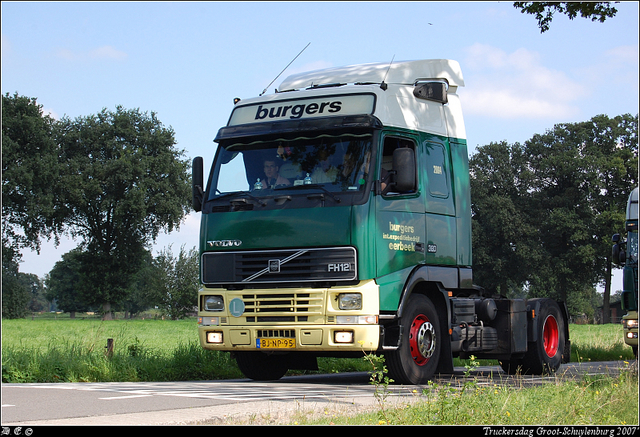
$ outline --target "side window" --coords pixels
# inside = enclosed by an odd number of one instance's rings
[[[414,141],[405,138],[388,136],[384,139],[383,150],[381,162],[381,171],[380,175],[382,192],[384,195],[403,194],[393,190],[393,187],[390,183],[392,180],[391,172],[393,167],[393,154],[396,149],[403,148],[409,148],[413,149],[415,154],[415,145]]]
[[[449,196],[449,190],[447,178],[448,169],[447,169],[443,145],[431,143],[426,143],[426,167],[428,180],[427,183],[429,191],[432,196],[445,198]]]

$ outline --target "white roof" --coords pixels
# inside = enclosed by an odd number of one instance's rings
[[[464,82],[458,61],[441,59],[423,60],[384,63],[376,63],[356,65],[318,70],[292,75],[286,78],[280,85],[278,91],[307,88],[316,85],[343,83],[379,83],[383,81],[388,84],[413,84],[417,81],[427,79],[446,79],[450,86],[464,86]]]
[[[290,76],[283,81],[277,92],[243,100],[236,105],[229,121],[229,126],[242,124],[319,116],[351,114],[369,114],[377,117],[384,126],[396,127],[415,130],[453,138],[466,139],[466,135],[460,101],[456,89],[464,84],[458,61],[446,60],[419,60],[389,63],[366,64],[312,71]],[[415,81],[428,80],[445,80],[449,83],[447,104],[418,98],[413,94]],[[329,84],[337,86],[310,88],[314,86]],[[388,86],[383,90],[379,85],[383,80]],[[330,102],[341,104],[331,110]],[[292,111],[294,107],[300,112],[294,115]]]

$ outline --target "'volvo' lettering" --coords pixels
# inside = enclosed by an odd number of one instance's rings
[[[242,241],[238,240],[215,240],[211,241],[211,240],[206,242],[209,247],[237,247],[241,245],[242,245]]]

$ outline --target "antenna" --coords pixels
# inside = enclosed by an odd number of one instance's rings
[[[278,78],[304,51],[310,44],[309,42],[284,69],[270,82],[260,95],[261,97],[267,90]]]
[[[387,85],[385,82],[385,80],[387,76],[391,66],[395,57],[395,54],[394,54],[390,63],[383,79],[380,85],[380,87],[382,90],[386,90],[387,89]]]

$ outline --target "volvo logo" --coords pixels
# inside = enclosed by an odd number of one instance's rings
[[[268,260],[268,273],[280,273],[280,271],[281,261],[278,259]]]
[[[298,257],[308,252],[307,250],[301,250],[283,259],[269,259],[268,262],[267,267],[242,280],[242,282],[249,282],[265,274],[270,273],[280,273],[281,269],[281,266]]]
[[[242,245],[242,241],[238,240],[210,240],[212,241],[207,241],[207,245],[210,247],[237,247],[241,245]]]

